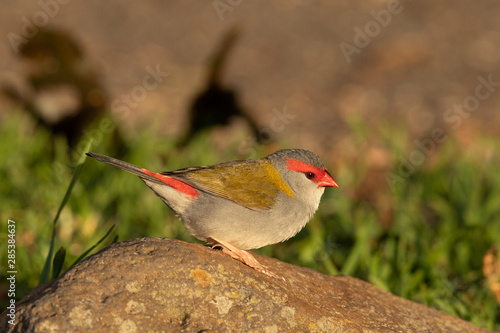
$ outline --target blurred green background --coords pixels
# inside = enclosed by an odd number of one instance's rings
[[[386,2],[271,1],[243,2],[222,13],[212,2],[147,2],[125,5],[117,1],[58,4],[50,9],[6,1],[0,28],[8,46],[0,49],[3,92],[0,105],[0,203],[0,243],[7,244],[7,219],[16,221],[17,300],[37,285],[50,245],[52,222],[71,180],[78,160],[89,137],[94,137],[93,151],[113,156],[157,172],[236,159],[260,157],[281,148],[299,147],[313,150],[322,157],[340,187],[326,191],[317,214],[297,236],[284,243],[260,249],[256,252],[327,274],[345,274],[362,279],[392,293],[441,310],[490,329],[500,330],[500,252],[500,173],[499,104],[500,6],[495,0],[478,3],[457,0],[452,9],[444,0],[431,3],[401,2],[402,11],[392,15],[390,20],[347,60],[340,43],[356,44],[356,26],[362,30],[388,7]],[[172,213],[136,176],[87,159],[57,225],[55,250],[64,245],[68,253],[63,270],[115,225],[112,234],[92,252],[109,245],[114,236],[119,241],[139,237],[166,237],[196,242]],[[12,43],[12,33],[22,38],[26,19],[31,22],[40,11],[46,13],[47,26],[67,33],[84,53],[70,68],[71,78],[64,74],[64,54],[20,57]],[[245,115],[199,130],[188,142],[179,143],[193,123],[189,113],[199,100],[205,101],[203,112],[216,119],[229,99]],[[68,154],[67,136],[56,134],[57,111],[71,105],[73,112],[97,112],[83,129],[74,129],[81,139]],[[235,26],[240,32],[228,54],[219,77],[206,80],[222,41]],[[6,245],[1,251],[0,300],[2,308],[7,304]],[[46,126],[25,111],[29,105],[45,110]],[[211,87],[220,88],[222,99],[204,100],[199,97]],[[157,69],[166,74],[154,88],[144,77]],[[54,84],[43,85],[42,75],[49,82],[57,81],[63,89]],[[105,125],[119,129],[119,135],[112,134]],[[11,95],[17,90],[24,104]],[[477,93],[490,93],[480,100]]]

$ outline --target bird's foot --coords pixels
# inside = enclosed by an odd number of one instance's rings
[[[223,242],[212,238],[213,241],[211,247],[214,248],[220,248],[223,252],[227,254],[233,258],[242,262],[252,268],[271,277],[279,279],[285,281],[284,277],[278,275],[269,270],[267,267],[259,263],[253,256],[249,251],[241,250],[226,242]]]

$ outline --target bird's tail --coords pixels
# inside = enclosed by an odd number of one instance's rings
[[[86,155],[93,158],[97,159],[98,161],[106,163],[115,166],[133,174],[138,176],[143,179],[151,181],[155,183],[162,183],[161,181],[154,177],[146,173],[142,170],[146,170],[137,166],[117,159],[107,156],[91,152],[87,152]]]

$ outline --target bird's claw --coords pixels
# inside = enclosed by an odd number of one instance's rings
[[[211,247],[214,248],[220,248],[223,252],[227,254],[233,258],[242,262],[248,266],[262,273],[271,277],[285,281],[285,278],[276,274],[271,271],[265,266],[259,263],[253,256],[249,251],[241,250],[228,243],[220,241],[213,239],[213,243]]]

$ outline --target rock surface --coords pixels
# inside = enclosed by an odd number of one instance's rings
[[[284,277],[285,281],[268,277],[234,260],[221,252],[200,245],[159,238],[141,238],[114,244],[76,265],[56,280],[36,288],[16,305],[16,326],[8,325],[5,311],[0,318],[0,331],[17,332],[160,332],[354,332],[490,332],[450,315],[395,296],[358,279],[345,276],[327,276],[306,268],[301,268],[262,256],[255,256],[259,261]]]

